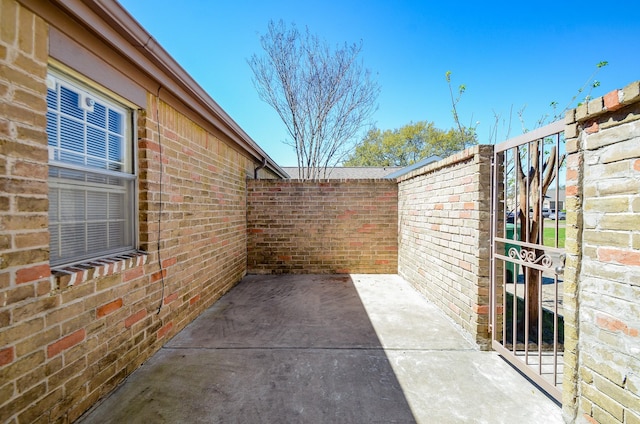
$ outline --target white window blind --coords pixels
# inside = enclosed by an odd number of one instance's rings
[[[59,75],[49,74],[47,81],[47,130],[49,150],[49,204],[50,260],[52,266],[66,265],[119,253],[133,249],[135,225],[134,201],[135,177],[132,171],[132,145],[130,124],[131,112],[117,103]]]

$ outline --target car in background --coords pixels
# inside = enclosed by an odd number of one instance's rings
[[[558,211],[560,212],[551,212],[549,215],[549,219],[554,220],[565,220],[566,218],[566,213],[562,211]]]

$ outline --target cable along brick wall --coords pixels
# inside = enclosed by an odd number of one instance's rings
[[[47,111],[45,78],[48,72],[49,48],[65,41],[50,35],[58,29],[14,0],[4,0],[0,8],[0,151],[0,313],[0,422],[71,422],[109,392],[173,336],[246,275],[246,177],[253,174],[257,161],[214,126],[195,116],[176,99],[164,93],[142,91],[146,96],[135,112],[138,134],[132,134],[138,165],[139,250],[108,258],[98,258],[79,265],[51,270],[49,265]],[[109,63],[101,62],[82,76],[98,85],[95,74],[109,73]],[[80,42],[95,42],[92,46],[102,46],[88,30],[79,28],[79,49],[85,51]],[[78,24],[65,14],[54,15],[69,26]],[[262,169],[259,176],[268,177],[267,169]],[[69,69],[80,74],[71,62]],[[132,87],[141,81],[131,80]]]

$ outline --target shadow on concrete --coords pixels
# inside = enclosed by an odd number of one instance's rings
[[[260,276],[252,275],[244,278],[238,285],[178,334],[99,405],[79,420],[83,423],[378,423],[541,422],[562,422],[559,409],[491,352],[480,352],[433,306],[396,275],[298,275]]]
[[[170,422],[175,423],[241,423],[346,422],[361,423],[416,422],[399,383],[349,276],[249,276],[174,338],[83,422],[144,423]]]

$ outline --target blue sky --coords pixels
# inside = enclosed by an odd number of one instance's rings
[[[266,31],[268,21],[281,19],[317,34],[332,44],[363,41],[361,57],[365,66],[375,74],[381,86],[378,109],[373,118],[378,129],[393,129],[418,120],[434,121],[437,127],[447,129],[454,125],[445,73],[451,70],[454,88],[463,83],[467,89],[458,107],[463,123],[477,123],[480,143],[489,142],[496,112],[503,118],[498,127],[499,141],[505,138],[509,114],[512,109],[511,136],[521,134],[521,125],[515,113],[524,107],[524,122],[530,130],[545,113],[554,113],[548,104],[556,100],[563,109],[596,69],[599,61],[609,61],[596,77],[602,84],[590,94],[599,96],[640,79],[640,21],[637,17],[638,7],[634,0],[613,3],[585,1],[487,2],[460,2],[389,0],[350,1],[346,0],[302,1],[211,0],[120,0],[122,4],[132,15],[251,137],[281,166],[296,165],[295,151],[281,142],[288,138],[285,127],[270,106],[260,100],[252,83],[252,73],[246,61],[253,53],[262,53],[258,37]]]

